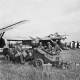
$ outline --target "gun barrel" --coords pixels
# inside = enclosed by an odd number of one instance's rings
[[[24,20],[17,22],[8,26],[1,29],[0,30],[1,37],[3,37],[3,36],[5,32],[6,31],[10,29],[11,29],[15,28],[12,26],[14,26],[21,23],[28,21],[29,20]]]
[[[13,26],[21,23],[27,21],[25,20],[21,21],[20,21],[10,25],[4,28],[0,29],[0,30],[4,30],[8,28],[8,29],[12,27],[10,26]]]

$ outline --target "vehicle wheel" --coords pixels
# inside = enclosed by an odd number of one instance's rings
[[[36,59],[34,65],[35,63],[35,67],[39,67],[43,66],[44,63],[42,59]]]

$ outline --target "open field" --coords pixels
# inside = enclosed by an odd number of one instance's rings
[[[67,53],[63,53],[61,54],[63,59],[66,61],[70,62],[72,65],[72,67],[68,70],[62,70],[54,68],[53,69],[52,67],[50,73],[49,71],[45,71],[41,68],[42,69],[37,69],[30,65],[28,65],[28,63],[23,64],[25,65],[17,64],[13,64],[10,62],[4,61],[2,58],[1,60],[2,56],[0,59],[0,80],[80,80],[80,64],[79,66],[80,60],[80,50],[78,49],[76,50],[70,50],[65,52]],[[76,62],[76,66],[75,64]]]

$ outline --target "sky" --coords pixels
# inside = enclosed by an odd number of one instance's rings
[[[9,38],[21,37],[22,36],[23,38],[23,34],[25,36],[31,36],[33,37],[38,36],[42,37],[50,34],[55,34],[53,33],[58,32],[62,34],[63,34],[67,33],[65,34],[69,35],[69,40],[77,40],[75,41],[79,40],[80,42],[80,36],[79,38],[80,30],[80,26],[79,28],[80,24],[80,0],[0,0],[0,28],[1,28],[14,23],[21,20],[30,20],[28,21],[27,22],[23,24],[17,25],[16,26],[14,29],[6,31],[5,35],[4,36],[4,37]]]

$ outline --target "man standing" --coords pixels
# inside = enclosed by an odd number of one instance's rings
[[[76,48],[75,47],[75,41],[71,41],[73,42],[72,45],[72,49]]]
[[[79,48],[79,42],[77,40],[77,48]]]
[[[59,54],[62,50],[58,44],[56,43],[54,48],[55,52],[55,53],[59,55]]]

